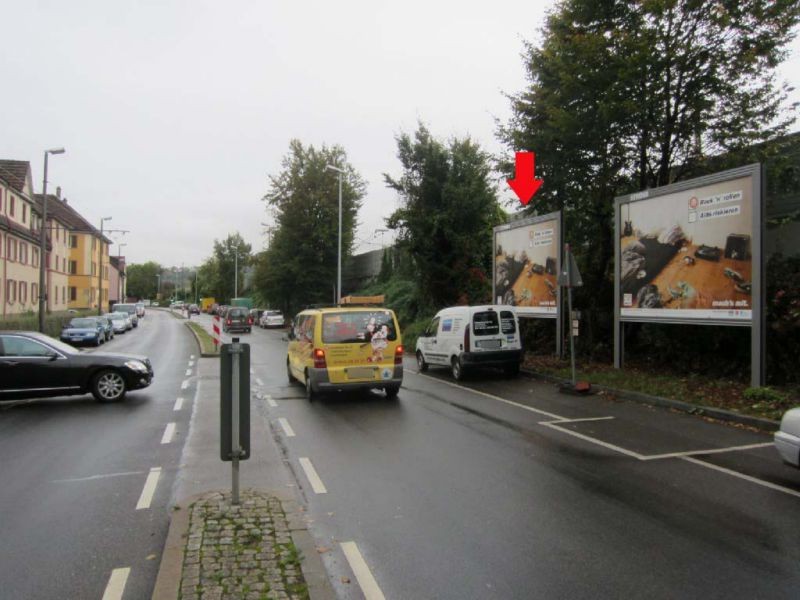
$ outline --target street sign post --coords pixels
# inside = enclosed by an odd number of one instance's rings
[[[570,334],[570,343],[571,363],[572,383],[573,389],[577,384],[576,378],[575,355],[575,337],[578,333],[577,321],[574,317],[572,305],[572,289],[575,287],[583,287],[582,279],[569,244],[565,244],[564,261],[564,265],[559,275],[558,282],[559,286],[568,288],[568,312],[571,321]]]
[[[232,504],[239,505],[239,461],[249,459],[250,452],[250,344],[240,344],[238,338],[233,338],[232,343],[221,345],[220,378],[221,382],[220,397],[220,460],[232,462]]]

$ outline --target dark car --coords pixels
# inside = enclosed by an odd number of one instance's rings
[[[124,312],[130,315],[133,327],[136,328],[138,327],[138,318],[136,305],[134,304],[117,303],[112,308],[112,312]]]
[[[60,335],[61,341],[73,344],[89,344],[98,346],[105,342],[106,336],[104,327],[95,317],[77,317],[70,320],[70,322],[64,326]]]
[[[49,397],[92,393],[98,401],[109,402],[121,400],[128,391],[144,388],[150,385],[154,375],[151,363],[147,357],[130,355],[95,352],[81,352],[70,346],[38,332],[0,331],[0,401],[34,397]]]
[[[249,315],[248,309],[243,307],[231,307],[226,312],[223,322],[223,331],[227,332],[238,331],[250,333],[253,323],[252,319]]]
[[[114,332],[113,323],[107,316],[103,315],[104,316],[97,316],[91,317],[100,323],[103,328],[106,342],[114,338],[115,330]]]
[[[188,310],[190,314],[195,315],[199,315],[200,313],[200,309],[198,305],[196,304],[191,304]]]

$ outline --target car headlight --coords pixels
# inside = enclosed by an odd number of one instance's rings
[[[142,362],[137,360],[130,360],[125,363],[125,367],[138,372],[143,373],[147,373],[148,370],[146,365]]]

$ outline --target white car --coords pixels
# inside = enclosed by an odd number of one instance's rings
[[[265,310],[262,314],[258,324],[263,328],[278,327],[285,327],[285,319],[281,311],[273,310]]]
[[[800,407],[788,410],[784,415],[781,422],[780,429],[774,435],[774,443],[776,448],[784,461],[792,466],[800,468]]]
[[[110,319],[112,323],[112,327],[115,334],[119,333],[123,334],[130,329],[132,329],[130,318],[125,312],[113,312],[111,313],[106,313],[104,316]]]

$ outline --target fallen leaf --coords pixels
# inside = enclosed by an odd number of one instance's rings
[[[342,576],[341,578],[341,582],[344,584],[349,584],[351,579],[345,576]]]
[[[330,551],[330,548],[325,546],[317,546],[316,549],[318,553],[322,554]]]
[[[153,560],[158,556],[155,554],[151,554],[146,557],[146,560]]]

